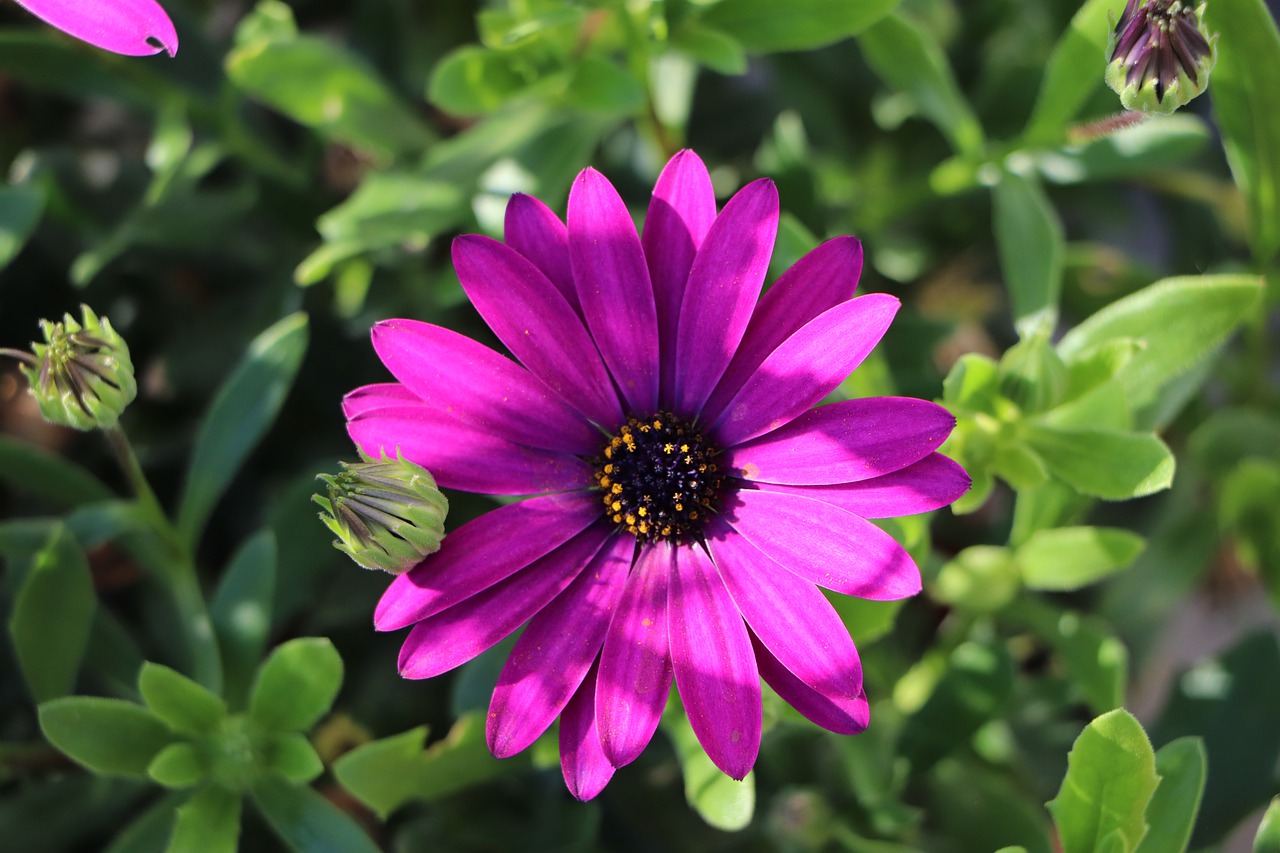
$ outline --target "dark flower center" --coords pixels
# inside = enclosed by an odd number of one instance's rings
[[[601,488],[606,517],[647,543],[663,540],[674,542],[688,541],[700,531],[704,522],[717,508],[724,478],[714,460],[719,451],[690,423],[667,412],[659,412],[645,419],[631,417],[605,445],[595,462],[595,482]]]

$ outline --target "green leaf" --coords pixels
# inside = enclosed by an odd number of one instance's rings
[[[1091,853],[1103,849],[1109,835],[1113,834],[1111,844],[1120,843],[1120,850],[1134,850],[1146,831],[1145,813],[1159,780],[1155,766],[1155,756],[1147,736],[1140,723],[1126,710],[1119,708],[1098,717],[1087,726],[1075,742],[1068,757],[1068,769],[1057,797],[1048,804],[1059,832],[1063,853]]]
[[[1275,797],[1265,812],[1253,843],[1253,853],[1280,853],[1280,797]]]
[[[272,601],[275,587],[277,550],[275,535],[269,530],[263,530],[246,540],[232,557],[220,580],[210,605],[210,615],[218,640],[219,649],[224,668],[224,696],[238,708],[246,698],[254,670],[262,658],[271,624]]]
[[[722,0],[703,13],[701,22],[734,38],[751,53],[766,53],[807,49],[832,43],[861,32],[882,18],[898,5],[898,0],[863,0],[854,4],[843,0],[797,0],[784,4],[768,0]]]
[[[299,732],[287,732],[270,736],[263,749],[263,759],[266,767],[277,772],[288,780],[297,783],[309,782],[324,772],[324,765],[307,736]]]
[[[686,803],[711,826],[722,831],[735,831],[743,829],[751,822],[755,807],[754,773],[750,771],[742,781],[736,781],[719,770],[707,756],[678,703],[671,701],[663,715],[662,726],[671,739],[683,774]]]
[[[209,785],[196,792],[178,811],[176,823],[166,853],[236,853],[241,822],[242,796],[237,792],[228,790],[216,785]]]
[[[71,693],[86,649],[97,604],[91,572],[85,556],[65,525],[58,523],[17,591],[8,625],[15,654],[27,685],[37,703]]]
[[[1072,184],[1167,172],[1189,160],[1204,149],[1212,140],[1212,132],[1205,121],[1189,113],[1179,113],[1169,116],[1150,116],[1139,124],[1082,144],[1071,144],[1061,148],[1029,152],[1037,169],[1046,180],[1059,184]]]
[[[1029,588],[1041,590],[1066,591],[1078,589],[1126,567],[1140,554],[1146,543],[1142,537],[1123,529],[1083,526],[1038,531],[1016,550],[1015,558],[1019,565],[1023,581]]]
[[[1025,429],[1025,439],[1045,463],[1053,475],[1081,493],[1109,500],[1123,500],[1147,495],[1166,488],[1171,484],[1176,462],[1169,448],[1154,434],[1137,434],[1106,430],[1061,429],[1044,425],[1028,424]]]
[[[1023,337],[1042,324],[1052,325],[1056,322],[1065,250],[1065,240],[1060,220],[1038,183],[1006,169],[993,190],[993,225],[1002,269],[1012,305],[1015,324]]]
[[[153,713],[140,705],[116,699],[77,696],[55,699],[40,705],[38,710],[41,729],[48,741],[78,763],[101,775],[144,777],[149,764],[160,751],[175,739],[174,733]]]
[[[463,116],[477,115],[493,111],[528,87],[529,82],[512,68],[512,52],[487,49],[473,45],[467,45],[450,52],[436,64],[429,83],[427,96],[430,101],[444,111]]]
[[[334,776],[345,789],[384,819],[401,805],[412,800],[434,800],[462,790],[524,766],[527,759],[518,757],[499,762],[489,753],[485,738],[483,719],[480,715],[467,715],[458,720],[445,738],[424,751],[427,728],[420,727],[401,734],[364,744],[344,754],[333,763]]]
[[[943,566],[932,586],[931,594],[936,600],[978,613],[994,612],[1002,609],[1014,598],[1020,587],[1017,565],[1008,548],[978,545],[966,548]]]
[[[295,313],[277,322],[252,341],[244,358],[220,389],[202,423],[196,441],[180,502],[177,525],[189,545],[197,541],[211,511],[250,452],[272,423],[294,379],[306,349],[308,336],[307,316],[302,313]]]
[[[589,56],[582,60],[572,74],[565,94],[569,104],[579,110],[619,115],[631,114],[641,109],[645,102],[644,89],[633,77],[615,63],[602,58]]]
[[[1179,277],[1162,280],[1111,304],[1066,333],[1057,350],[1068,363],[1088,357],[1091,351],[1116,339],[1131,338],[1143,342],[1146,347],[1133,355],[1114,377],[1125,388],[1135,409],[1155,400],[1159,389],[1180,373],[1186,372],[1211,355],[1250,313],[1262,293],[1262,279],[1254,276],[1226,274]]]
[[[182,742],[171,744],[160,751],[148,766],[148,776],[159,785],[176,789],[192,787],[201,781],[208,773],[209,767],[204,755],[191,743]]]
[[[342,660],[328,638],[298,638],[278,646],[260,669],[250,697],[250,713],[253,719],[267,731],[307,731],[330,709],[341,685],[343,672]]]
[[[44,194],[38,186],[0,186],[0,270],[4,269],[20,251],[37,225],[44,207]]]
[[[1037,100],[1023,137],[1029,147],[1064,138],[1069,123],[1094,90],[1101,89],[1106,62],[1105,52],[1109,30],[1108,13],[1118,6],[1118,0],[1087,0],[1079,9],[1055,47],[1045,70]]]
[[[155,801],[144,811],[132,819],[129,824],[117,833],[102,853],[161,853],[166,850],[173,831],[174,817],[178,805],[184,798],[182,793],[172,792]]]
[[[1183,853],[1187,849],[1205,785],[1207,769],[1207,759],[1202,740],[1196,737],[1184,737],[1167,744],[1155,752],[1155,768],[1161,779],[1146,813],[1149,829],[1134,853]]]
[[[115,495],[103,483],[79,466],[39,447],[0,435],[0,480],[22,494],[30,495],[52,503],[59,508],[73,508],[87,503],[111,500]]]
[[[1280,122],[1280,63],[1264,58],[1280,56],[1280,33],[1265,0],[1237,0],[1231,3],[1209,3],[1204,18],[1209,31],[1219,31],[1217,64],[1211,79],[1212,103],[1233,177],[1249,205],[1253,253],[1260,267],[1268,265],[1280,250]]]
[[[1077,688],[1085,702],[1094,713],[1104,713],[1122,705],[1128,678],[1128,653],[1126,647],[1115,635],[1109,623],[1102,619],[1072,611],[1060,611],[1041,596],[1025,596],[1004,612],[1003,616],[1047,642],[1061,661],[1069,681]]]
[[[702,26],[692,19],[685,19],[670,35],[669,44],[675,50],[687,55],[716,72],[727,75],[739,75],[745,73],[747,66],[747,59],[744,47],[737,39],[725,33]]]
[[[859,648],[864,648],[890,632],[906,599],[887,601],[873,601],[820,589],[844,623]]]
[[[951,407],[962,407],[978,411],[990,411],[994,406],[999,390],[999,366],[993,359],[977,353],[965,353],[953,364],[944,382],[944,402]]]
[[[978,156],[985,143],[983,131],[971,107],[959,89],[945,53],[926,31],[902,15],[894,14],[884,17],[860,35],[859,43],[866,60],[873,70],[890,88],[908,95],[922,114],[936,125],[959,154]],[[776,4],[778,9],[790,12],[793,4]],[[858,4],[847,4],[856,8]]]
[[[138,683],[140,693],[147,706],[171,728],[176,731],[194,735],[206,734],[216,729],[226,715],[226,706],[222,700],[203,686],[170,668],[159,664],[149,662],[144,664],[139,674]]]
[[[367,835],[352,818],[310,787],[295,785],[277,775],[265,775],[254,784],[252,791],[253,801],[272,828],[289,848],[300,853],[378,853],[378,849]]]

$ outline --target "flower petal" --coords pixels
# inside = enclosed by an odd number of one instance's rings
[[[568,207],[569,250],[574,279],[588,328],[631,411],[649,413],[657,409],[659,372],[658,328],[654,296],[643,251],[631,216],[615,189],[599,172],[589,168],[578,174],[570,192]]]
[[[485,494],[531,495],[585,488],[591,484],[593,473],[591,466],[576,456],[515,444],[420,404],[370,410],[349,421],[347,427],[350,437],[368,458],[396,457],[397,453],[429,470],[440,486]]]
[[[178,37],[171,21],[160,5],[152,0],[45,0],[15,0],[18,4],[50,25],[94,46],[120,54],[138,56],[155,54],[163,49],[172,57],[178,50]]]
[[[417,321],[397,319],[380,322],[371,330],[374,347],[384,364],[413,394],[430,407],[444,411],[457,420],[512,443],[567,452],[592,454],[602,442],[601,435],[584,417],[546,387],[526,369],[485,346],[448,329]]]
[[[506,208],[504,224],[504,239],[507,244],[532,262],[556,287],[575,310],[581,312],[570,265],[567,228],[557,215],[537,198],[517,192],[511,198]]]
[[[597,667],[593,665],[575,694],[566,706],[561,716],[559,740],[562,773],[569,791],[577,799],[584,802],[597,796],[613,776],[615,769],[605,756],[597,729],[594,702],[596,691]]]
[[[819,245],[794,264],[766,291],[756,307],[738,348],[703,410],[706,417],[715,417],[773,350],[807,323],[823,312],[854,297],[863,262],[861,242],[851,237],[838,237]]]
[[[591,564],[557,598],[534,615],[509,656],[499,676],[489,708],[486,733],[490,751],[498,758],[506,758],[527,748],[549,727],[580,685],[587,672],[598,659],[609,624],[625,586],[636,542],[631,537],[613,536],[595,556]]]
[[[887,518],[933,511],[950,504],[968,491],[971,481],[964,469],[951,459],[935,452],[907,467],[885,475],[854,483],[812,486],[796,486],[759,483],[761,490],[787,493],[818,500],[833,505],[864,518]]]
[[[677,153],[665,166],[656,183],[645,220],[642,236],[642,246],[648,266],[655,298],[659,330],[662,406],[670,406],[676,366],[676,337],[687,280],[697,252],[716,216],[716,198],[706,167],[694,152],[686,149]]]
[[[919,570],[904,548],[886,533],[871,523],[838,507],[817,500],[771,491],[743,489],[737,492],[734,506],[726,510],[726,519],[731,526],[765,554],[786,569],[819,586],[849,595],[875,600],[893,600],[913,595],[922,589]]]
[[[495,509],[447,533],[439,551],[405,574],[397,577],[383,594],[375,610],[374,621],[377,630],[388,631],[399,629],[439,612],[491,586],[546,555],[574,537],[600,518],[600,508],[595,498],[583,493],[536,497]]]
[[[466,235],[453,240],[453,261],[461,283],[480,315],[512,354],[548,387],[597,424],[613,429],[624,419],[608,373],[595,346],[576,313],[559,292],[533,264],[516,251],[487,237]]]
[[[406,404],[413,404],[421,402],[415,394],[399,382],[391,382],[366,385],[353,390],[343,397],[342,410],[345,418],[352,419],[366,412],[382,408],[397,407]]]
[[[402,647],[399,658],[399,672],[405,678],[424,679],[446,672],[479,655],[510,634],[544,607],[579,575],[612,533],[602,521],[581,533],[565,544],[525,568],[440,612],[424,618],[415,625]]]
[[[769,355],[735,395],[715,421],[712,430],[724,448],[731,447],[784,425],[817,403],[843,381],[873,349],[887,329],[900,304],[897,299],[886,294],[869,294],[840,304],[819,315],[791,336]]]
[[[852,735],[865,731],[869,722],[869,706],[865,695],[860,692],[855,698],[844,700],[835,700],[812,689],[780,663],[757,637],[751,636],[761,677],[780,697],[809,720],[824,728],[839,734]]]
[[[920,460],[940,446],[955,425],[955,418],[943,407],[925,400],[897,397],[877,397],[843,401],[811,409],[780,428],[732,448],[726,454],[726,465],[748,481],[808,485],[857,482],[896,471]]]
[[[730,363],[756,306],[775,242],[778,220],[778,194],[773,182],[762,178],[747,185],[730,199],[710,229],[691,268],[680,314],[676,348],[675,399],[676,411],[687,416],[698,412]]]
[[[668,615],[672,662],[675,680],[692,729],[712,762],[733,779],[742,780],[756,763],[762,730],[762,699],[756,660],[743,619],[707,554],[696,545],[677,548],[676,565],[671,575]]]
[[[668,587],[674,567],[674,549],[665,543],[641,548],[608,630],[601,655],[595,705],[600,737],[604,752],[614,766],[622,766],[635,760],[652,738],[668,699],[672,677],[668,632]]]
[[[720,577],[751,630],[798,679],[813,689],[836,700],[851,700],[862,693],[862,671],[857,651],[846,627],[832,606],[816,586],[781,567],[730,528],[722,519],[717,519],[707,528],[707,542]]]

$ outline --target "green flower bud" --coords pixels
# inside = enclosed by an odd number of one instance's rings
[[[1108,65],[1105,78],[1108,85],[1119,94],[1123,106],[1130,110],[1170,114],[1206,89],[1211,71],[1216,63],[1217,34],[1209,35],[1203,25],[1204,3],[1196,8],[1180,0],[1129,0],[1120,19],[1112,28],[1107,49]]]
[[[33,343],[34,362],[22,366],[43,417],[48,421],[81,430],[114,427],[119,416],[136,395],[136,384],[128,347],[104,316],[101,320],[88,306],[82,306],[82,322],[78,322],[68,313],[60,323],[40,321],[45,343]]]
[[[399,455],[396,460],[367,461],[351,464],[343,463],[339,475],[317,475],[327,484],[328,498],[316,494],[312,499],[325,510],[318,516],[339,538],[333,544],[363,567],[400,575],[440,548],[448,503],[429,472]]]

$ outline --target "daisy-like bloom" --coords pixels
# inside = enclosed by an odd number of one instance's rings
[[[139,56],[153,54],[163,50],[173,57],[178,50],[178,37],[171,21],[160,5],[153,0],[15,0],[16,3],[50,25],[94,46],[120,54]]]
[[[901,398],[858,399],[812,408],[840,384],[880,340],[900,304],[887,294],[853,297],[863,257],[854,238],[832,239],[801,259],[759,299],[778,225],[778,193],[767,179],[750,183],[718,212],[706,168],[687,150],[670,160],[657,182],[640,239],[623,201],[604,177],[588,168],[573,182],[566,225],[532,196],[514,195],[507,209],[504,244],[478,235],[454,241],[453,264],[475,308],[516,361],[445,328],[408,320],[388,320],[373,328],[373,345],[398,382],[363,386],[344,399],[349,433],[367,456],[399,453],[431,470],[442,487],[499,495],[530,495],[451,531],[439,551],[391,583],[375,611],[375,626],[385,632],[413,626],[398,658],[402,676],[423,679],[451,670],[527,623],[499,677],[487,718],[488,744],[498,758],[526,749],[559,716],[562,769],[570,792],[588,800],[648,745],[674,681],[698,739],[719,769],[741,780],[756,761],[762,726],[761,679],[806,717],[835,732],[857,733],[869,722],[859,657],[846,628],[818,587],[875,600],[909,597],[921,588],[919,571],[901,545],[866,519],[931,511],[966,491],[970,479],[958,465],[934,451],[955,425],[950,413],[930,402]]]

